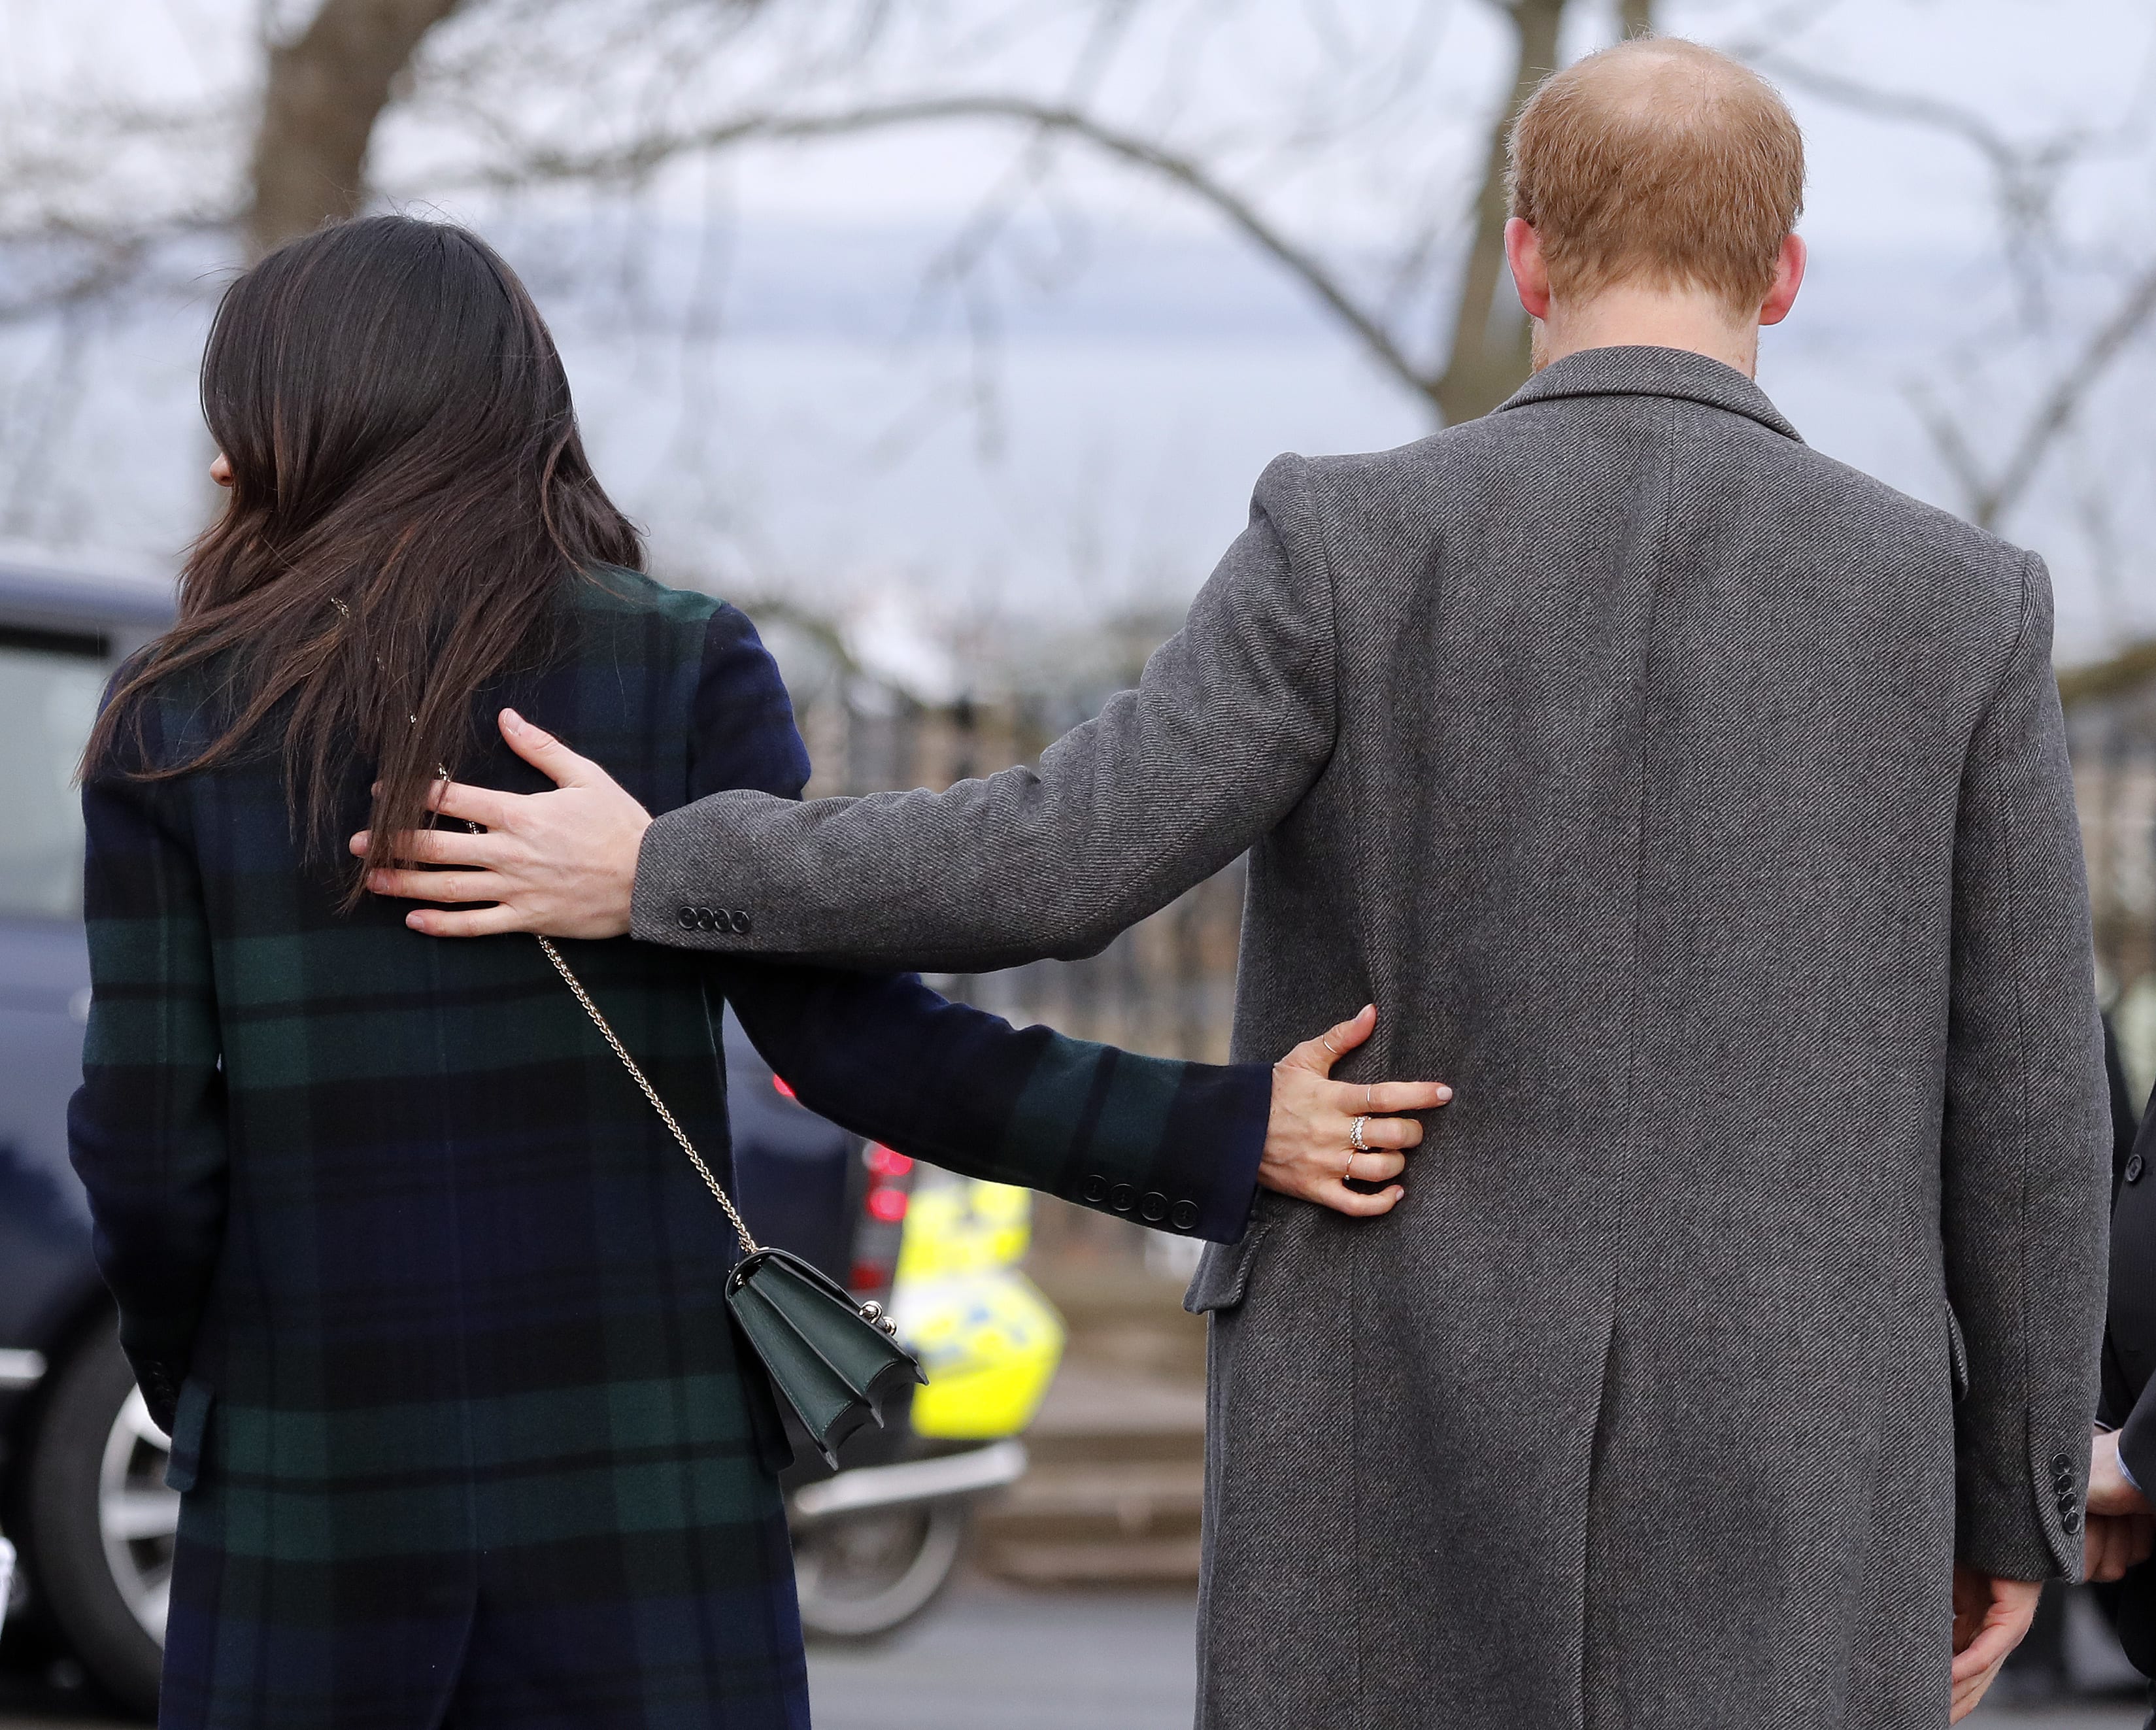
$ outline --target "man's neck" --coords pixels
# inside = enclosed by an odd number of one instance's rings
[[[1537,323],[1534,333],[1534,365],[1537,371],[1569,355],[1592,349],[1633,345],[1691,351],[1727,365],[1751,377],[1756,376],[1759,337],[1757,323],[1732,320],[1725,303],[1709,295],[1620,286],[1571,306],[1553,300],[1547,320]]]

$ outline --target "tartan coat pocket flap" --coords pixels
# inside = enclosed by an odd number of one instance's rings
[[[182,1384],[171,1434],[171,1451],[164,1482],[170,1490],[184,1493],[195,1489],[198,1479],[208,1418],[213,1396],[208,1385],[191,1377]]]

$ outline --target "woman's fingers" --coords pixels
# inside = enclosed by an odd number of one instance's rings
[[[1283,1065],[1328,1076],[1333,1064],[1349,1051],[1366,1041],[1374,1027],[1377,1013],[1373,1005],[1366,1005],[1357,1015],[1327,1029],[1327,1033],[1298,1045],[1281,1060]]]
[[[1449,1085],[1436,1082],[1390,1082],[1361,1085],[1337,1083],[1339,1106],[1351,1116],[1433,1110],[1450,1101],[1454,1091]]]
[[[1363,1145],[1368,1149],[1399,1149],[1417,1147],[1424,1139],[1424,1127],[1414,1119],[1369,1117],[1363,1119]],[[1342,1123],[1341,1146],[1353,1149],[1353,1128],[1361,1114],[1350,1114]]]
[[[1370,1218],[1389,1214],[1404,1198],[1404,1190],[1396,1185],[1377,1194],[1368,1194],[1347,1188],[1337,1182],[1308,1198],[1330,1209],[1355,1217]]]
[[[1374,1006],[1367,1006],[1357,1015],[1295,1048],[1276,1067],[1268,1137],[1260,1165],[1259,1182],[1265,1187],[1354,1217],[1376,1217],[1391,1211],[1404,1197],[1404,1190],[1392,1181],[1405,1169],[1404,1152],[1423,1143],[1424,1127],[1414,1118],[1396,1114],[1436,1109],[1454,1097],[1450,1086],[1434,1082],[1337,1083],[1329,1078],[1334,1063],[1369,1039],[1378,1019]],[[1375,1194],[1347,1186],[1351,1167],[1355,1183],[1386,1185]]]

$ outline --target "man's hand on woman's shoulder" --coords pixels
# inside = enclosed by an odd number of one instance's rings
[[[414,909],[405,919],[409,928],[433,937],[470,937],[521,931],[571,939],[608,938],[629,932],[635,866],[649,814],[604,771],[506,708],[499,716],[503,738],[518,755],[557,782],[556,791],[520,796],[448,781],[437,788],[431,804],[439,814],[477,829],[437,828],[405,834],[394,851],[407,868],[371,874],[367,886],[377,895],[452,906]],[[369,836],[362,831],[350,840],[352,852],[364,855]]]

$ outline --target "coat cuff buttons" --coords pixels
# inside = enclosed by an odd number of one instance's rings
[[[1188,1233],[1198,1224],[1202,1214],[1197,1204],[1189,1199],[1173,1200],[1160,1190],[1141,1193],[1132,1183],[1114,1182],[1107,1175],[1096,1173],[1087,1177],[1080,1188],[1080,1197],[1086,1204],[1111,1209],[1123,1215],[1136,1214],[1144,1224]]]
[[[748,935],[752,928],[752,916],[745,911],[717,909],[703,906],[683,906],[677,910],[677,923],[683,931],[696,931],[714,934]]]
[[[2062,1453],[2054,1456],[2051,1463],[2053,1490],[2062,1529],[2070,1535],[2078,1532],[2082,1523],[2079,1502],[2077,1476],[2071,1456]]]

